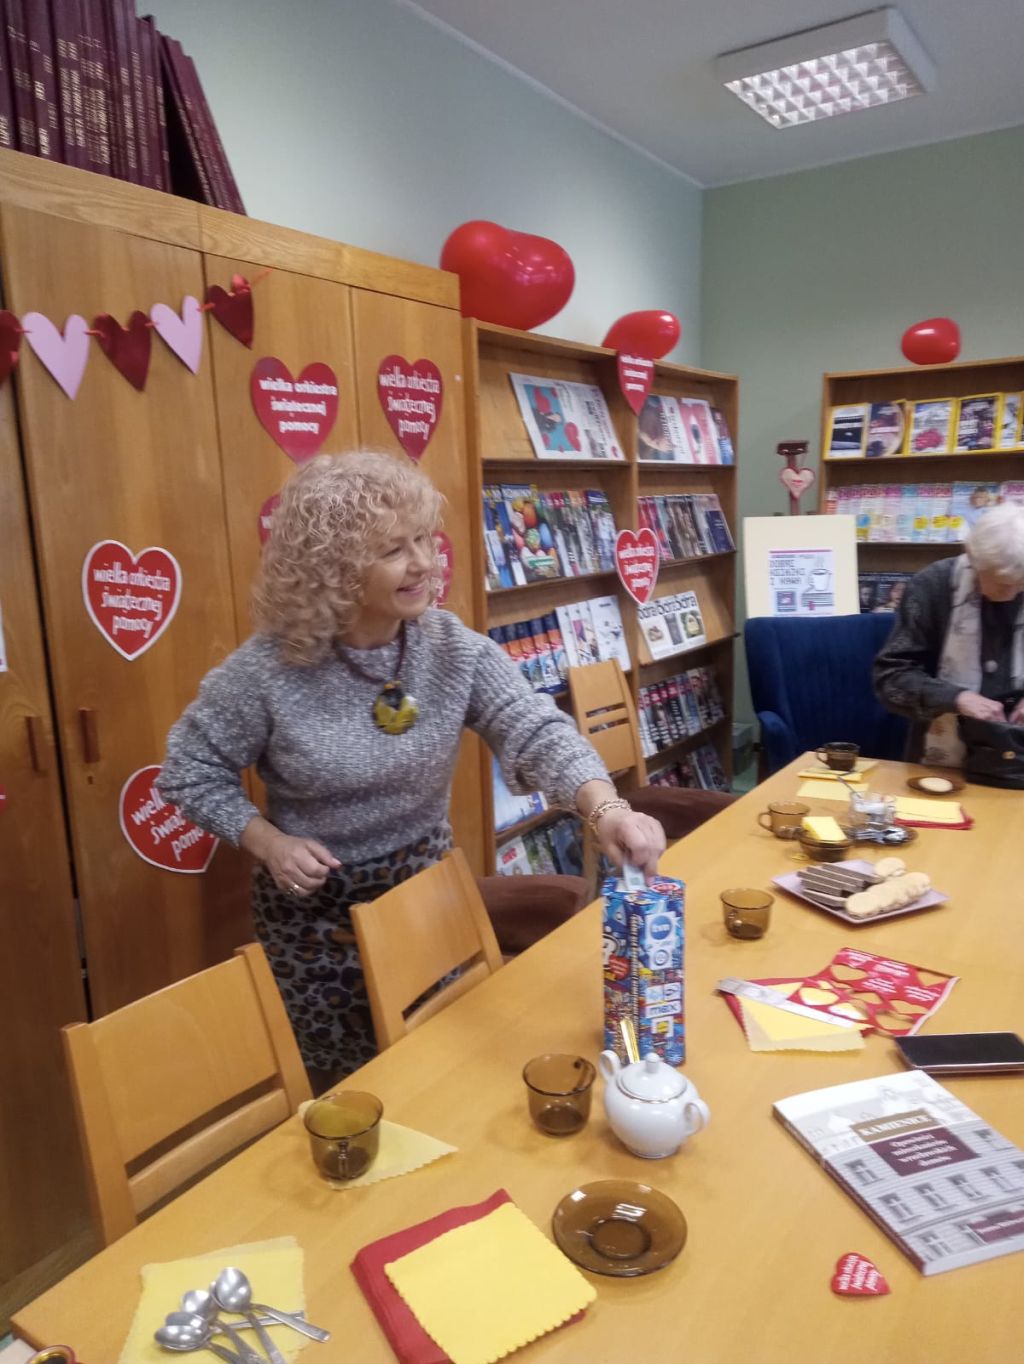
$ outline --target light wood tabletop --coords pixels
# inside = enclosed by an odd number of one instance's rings
[[[730,886],[769,887],[772,877],[794,869],[793,846],[759,829],[755,819],[768,800],[792,796],[799,784],[794,763],[667,852],[661,869],[687,882],[687,1073],[711,1108],[711,1124],[672,1158],[648,1163],[630,1155],[609,1131],[598,1088],[589,1125],[576,1136],[549,1139],[530,1126],[520,1071],[525,1060],[542,1051],[574,1051],[594,1058],[601,1048],[600,910],[595,904],[355,1075],[347,1084],[379,1094],[388,1117],[454,1144],[460,1151],[414,1173],[363,1189],[336,1192],[318,1182],[299,1120],[292,1118],[18,1313],[14,1329],[33,1344],[70,1343],[87,1364],[115,1364],[138,1300],[140,1266],[290,1233],[304,1248],[308,1314],[335,1333],[331,1344],[306,1348],[302,1359],[372,1364],[394,1358],[348,1268],[365,1243],[460,1204],[476,1202],[502,1187],[545,1232],[558,1201],[580,1183],[615,1176],[647,1181],[673,1198],[686,1215],[690,1238],[680,1258],[660,1272],[632,1281],[593,1276],[598,1296],[583,1322],[528,1346],[523,1359],[618,1364],[633,1358],[699,1364],[793,1361],[1005,1364],[1021,1354],[1021,1258],[1013,1256],[925,1278],[771,1116],[772,1101],[800,1092],[903,1069],[890,1040],[873,1035],[863,1051],[837,1055],[753,1054],[714,984],[724,976],[781,977],[819,972],[839,948],[850,944],[962,978],[926,1031],[1020,1030],[1024,977],[1024,801],[1019,794],[969,786],[959,797],[976,822],[972,831],[925,829],[902,856],[950,897],[944,907],[873,925],[851,926],[779,892],[769,933],[761,941],[735,942],[722,929],[719,893]],[[949,1088],[997,1130],[1024,1146],[1024,1076],[946,1079]],[[828,1287],[837,1259],[850,1250],[871,1257],[891,1284],[891,1296],[870,1300],[838,1299]],[[871,788],[901,794],[911,767],[881,762],[871,775]]]

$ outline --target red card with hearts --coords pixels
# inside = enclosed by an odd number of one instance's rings
[[[338,380],[332,368],[323,362],[311,362],[295,379],[284,363],[275,357],[265,357],[255,362],[250,381],[251,399],[259,421],[278,446],[296,463],[305,463],[321,449],[336,421],[339,401]]]
[[[638,416],[651,390],[654,373],[654,360],[619,352],[617,356],[617,372],[622,393],[633,412]]]
[[[119,800],[119,817],[122,833],[136,854],[150,864],[166,871],[190,874],[202,874],[208,867],[219,841],[215,836],[201,829],[186,817],[178,806],[167,803],[156,788],[161,770],[160,765],[151,765],[138,770],[129,777],[122,787]]]
[[[656,536],[649,527],[643,527],[637,533],[627,529],[620,531],[616,539],[615,552],[616,567],[621,581],[626,590],[638,605],[643,605],[652,597],[657,580],[660,561],[660,554]]]
[[[833,1292],[838,1295],[855,1297],[882,1296],[891,1293],[890,1287],[873,1262],[857,1253],[851,1252],[841,1257],[837,1262],[830,1286]]]
[[[453,548],[450,540],[444,532],[439,531],[434,533],[434,538],[441,577],[441,584],[439,593],[435,604],[442,607],[447,600],[453,572],[454,560]]]
[[[421,458],[440,418],[443,399],[443,378],[436,364],[429,359],[418,359],[412,364],[399,355],[390,355],[380,362],[378,370],[378,396],[388,422],[405,453],[416,462]]]
[[[252,348],[254,333],[254,312],[251,286],[243,276],[235,274],[232,278],[230,291],[226,291],[219,285],[211,285],[205,293],[205,303],[215,318],[230,334],[247,347]]]
[[[131,314],[127,327],[123,327],[111,314],[100,314],[93,319],[93,326],[100,347],[122,375],[140,392],[144,390],[150,364],[152,341],[150,324],[145,314],[137,310]]]
[[[261,544],[266,544],[270,534],[272,516],[280,502],[281,498],[280,493],[275,493],[264,502],[260,509],[258,519],[258,531]]]
[[[148,547],[136,555],[119,541],[107,540],[93,545],[86,554],[82,570],[82,590],[86,608],[96,627],[116,651],[129,661],[139,657],[154,645],[173,619],[180,599],[182,580],[181,570],[173,555],[161,547]]]

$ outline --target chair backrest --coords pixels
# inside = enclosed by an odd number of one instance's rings
[[[875,697],[871,676],[873,660],[892,630],[893,616],[889,613],[867,613],[858,615],[796,619],[761,617],[749,619],[745,627],[746,652],[753,704],[758,714],[775,713],[782,721],[790,748],[776,741],[771,757],[773,770],[805,751],[835,739],[858,743],[866,757],[901,759],[908,733],[906,721],[889,713]]]
[[[573,712],[580,733],[592,743],[610,773],[627,773],[633,780],[625,784],[641,787],[648,783],[636,712],[629,686],[618,660],[612,660],[583,667],[570,667],[568,675]]]
[[[311,1093],[294,1035],[261,946],[253,944],[238,949],[231,959],[171,985],[91,1023],[65,1026],[63,1038],[95,1225],[104,1246],[130,1230],[144,1212],[203,1171],[292,1114]]]
[[[378,1047],[383,1050],[441,1010],[502,966],[502,957],[487,911],[463,853],[457,848],[438,863],[422,871],[368,903],[353,905],[352,917],[365,976]],[[458,967],[460,976],[440,987],[413,1010],[409,1008]]]

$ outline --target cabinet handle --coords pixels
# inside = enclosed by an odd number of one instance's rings
[[[46,754],[47,746],[42,724],[41,716],[36,715],[27,715],[25,719],[32,770],[38,774],[45,774],[47,770]]]
[[[100,761],[100,753],[97,718],[95,710],[88,708],[79,708],[79,716],[83,747],[83,758],[86,763],[94,763]]]

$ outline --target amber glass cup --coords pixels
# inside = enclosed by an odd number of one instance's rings
[[[383,1103],[368,1092],[342,1091],[327,1095],[313,1102],[304,1112],[304,1123],[308,1133],[313,1160],[320,1174],[326,1179],[343,1181],[357,1178],[368,1171],[378,1154]]]
[[[723,918],[726,929],[732,937],[743,940],[753,940],[763,937],[769,926],[771,909],[775,898],[769,893],[754,889],[744,889],[725,890],[720,897],[723,908]]]
[[[582,1129],[589,1118],[595,1067],[583,1057],[566,1054],[546,1054],[532,1059],[524,1066],[523,1077],[527,1090],[530,1115],[539,1129],[549,1135],[558,1136],[570,1135]]]
[[[840,772],[849,772],[855,769],[860,750],[859,744],[845,742],[832,742],[825,745],[817,750],[815,756],[824,764],[832,770]]]
[[[810,813],[810,806],[797,802],[771,802],[767,810],[758,815],[758,823],[764,828],[780,839],[796,839],[802,831],[802,818]]]

